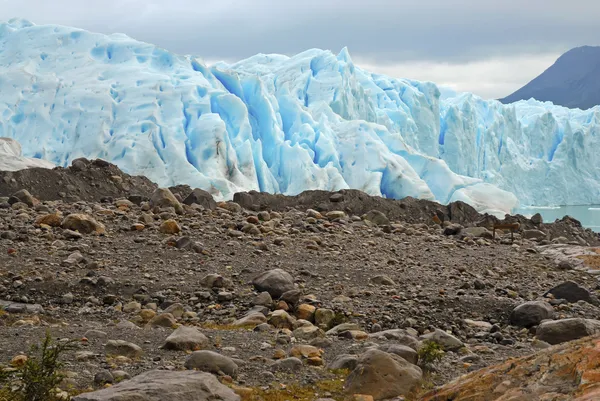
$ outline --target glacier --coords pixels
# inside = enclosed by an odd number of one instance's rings
[[[375,195],[393,198],[413,197],[446,203],[460,199],[485,212],[501,215],[521,205],[594,204],[600,199],[600,157],[596,156],[600,134],[600,107],[581,112],[531,100],[508,105],[471,95],[441,91],[435,84],[374,74],[355,66],[346,48],[338,54],[314,48],[293,57],[261,54],[233,64],[219,63],[209,66],[197,57],[178,55],[120,34],[104,35],[56,25],[36,25],[18,18],[0,25],[0,136],[20,141],[25,156],[65,166],[78,157],[101,158],[114,163],[127,173],[145,175],[163,187],[183,183],[208,190],[219,199],[230,199],[236,191],[253,190],[293,195],[308,189],[338,190],[351,187]]]
[[[13,139],[0,137],[0,171],[15,171],[23,169],[34,168],[38,167],[43,168],[53,168],[57,166],[47,161],[35,158],[28,158],[23,156],[21,145]]]

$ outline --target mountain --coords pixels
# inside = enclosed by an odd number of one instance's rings
[[[539,101],[549,101],[557,105],[585,110],[600,104],[600,47],[583,46],[571,50],[563,55],[548,69],[532,81],[514,93],[501,100],[504,104],[533,98]]]
[[[596,154],[600,144],[600,107],[584,112],[532,101],[507,106],[469,94],[442,94],[435,84],[373,74],[355,65],[346,49],[337,54],[315,48],[292,57],[260,54],[234,64],[219,63],[210,67],[195,57],[178,55],[120,34],[108,36],[72,28],[52,25],[37,26],[19,19],[0,25],[0,135],[20,141],[25,156],[46,160],[64,167],[77,157],[102,158],[115,164],[129,174],[146,176],[163,187],[182,183],[205,189],[218,198],[230,200],[235,192],[252,190],[293,195],[309,189],[337,190],[349,187],[387,198],[413,197],[446,203],[461,199],[479,210],[501,214],[521,205],[592,204],[600,200],[600,159]]]

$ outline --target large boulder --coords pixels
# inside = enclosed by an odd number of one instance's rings
[[[194,369],[211,373],[228,375],[232,377],[236,377],[238,369],[237,365],[231,358],[212,351],[203,350],[201,351],[196,351],[188,356],[184,364],[186,369]]]
[[[554,313],[554,309],[549,303],[542,301],[529,301],[518,306],[511,312],[510,321],[511,325],[515,326],[528,328],[539,324],[544,320],[553,318]]]
[[[12,195],[9,199],[9,203],[11,204],[17,202],[21,202],[26,204],[30,207],[34,207],[35,205],[39,204],[39,201],[30,194],[26,189],[22,189],[13,194]]]
[[[185,371],[152,370],[141,374],[129,380],[122,382],[111,387],[94,392],[82,394],[73,398],[73,401],[205,401],[209,400],[230,401],[239,401],[240,397],[227,387],[219,382],[216,377],[208,373]]]
[[[254,287],[260,292],[267,291],[273,298],[278,298],[286,292],[295,289],[293,276],[281,269],[274,269],[265,272],[254,278],[253,283]]]
[[[93,233],[100,234],[105,234],[105,226],[86,214],[70,214],[63,219],[61,223],[61,228],[76,231],[82,234],[89,234]]]
[[[538,326],[536,333],[537,338],[550,344],[557,344],[570,341],[600,333],[600,321],[591,319],[574,318],[544,322]]]
[[[598,362],[600,358],[600,337],[590,337],[547,348],[535,354],[517,358],[510,358],[504,362],[465,375],[445,385],[419,397],[420,401],[472,401],[479,400],[532,401],[536,400],[575,401],[589,401],[600,400],[600,389],[598,385]]]
[[[208,338],[197,329],[194,327],[179,326],[172,334],[168,336],[162,348],[172,350],[190,351],[199,350],[208,347],[210,342]]]
[[[150,206],[155,207],[162,208],[173,207],[178,214],[183,214],[183,207],[177,199],[169,189],[165,188],[157,188],[153,193],[150,198]]]
[[[598,299],[594,296],[586,289],[582,287],[575,282],[571,281],[567,281],[549,290],[544,296],[552,295],[555,299],[564,299],[570,303],[574,303],[580,301],[584,301],[598,306]]]
[[[408,362],[399,356],[374,349],[370,349],[363,354],[359,359],[356,367],[350,374],[346,380],[344,388],[345,392],[349,394],[360,394],[371,395],[376,400],[390,399],[395,397],[408,395],[420,384],[422,377],[422,372],[420,368]]]
[[[217,205],[216,201],[215,201],[210,193],[201,189],[195,188],[182,202],[187,205],[191,205],[196,204],[201,206],[208,210],[212,210],[216,209]]]

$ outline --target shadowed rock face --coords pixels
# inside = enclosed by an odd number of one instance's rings
[[[529,401],[539,400],[568,401],[591,401],[600,399],[600,336],[594,336],[552,347],[530,356],[508,360],[501,364],[486,368],[461,377],[450,383],[423,396],[422,401],[459,401],[463,400],[476,401],[510,400]]]

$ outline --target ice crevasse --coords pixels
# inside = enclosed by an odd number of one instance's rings
[[[337,55],[324,50],[310,50],[292,57],[280,55],[258,55],[234,64],[219,63],[209,66],[193,56],[180,56],[120,34],[108,36],[56,25],[37,26],[21,19],[0,24],[0,135],[20,142],[25,156],[65,166],[77,157],[100,158],[113,162],[129,174],[143,174],[164,186],[184,183],[209,190],[218,198],[228,199],[237,191],[253,190],[293,194],[309,189],[336,190],[353,187],[371,194],[394,198],[409,196],[446,202],[462,200],[482,211],[503,214],[520,204],[592,204],[600,198],[600,157],[596,156],[600,134],[600,107],[583,112],[532,101],[506,106],[468,94],[441,93],[435,84],[372,74],[354,65],[346,49]]]

